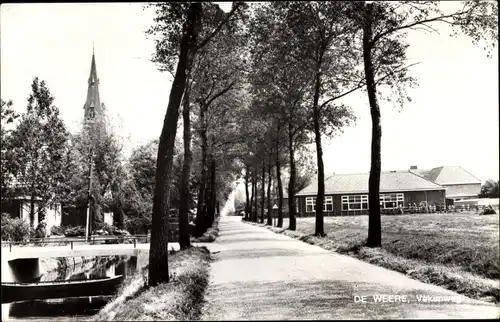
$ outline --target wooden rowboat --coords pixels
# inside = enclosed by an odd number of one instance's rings
[[[8,283],[2,282],[1,287],[2,303],[7,303],[19,301],[55,298],[78,297],[87,296],[110,295],[114,294],[124,278],[123,274],[118,276],[102,278],[101,279],[64,281],[47,281],[35,283]]]

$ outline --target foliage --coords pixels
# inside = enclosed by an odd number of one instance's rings
[[[124,169],[122,152],[123,148],[121,139],[114,131],[104,109],[93,123],[82,123],[81,131],[71,135],[69,147],[65,157],[66,165],[64,170],[66,182],[62,190],[61,199],[66,205],[75,209],[81,207],[87,207],[88,202],[89,172],[89,166],[92,165],[91,188],[93,223],[93,229],[98,229],[103,223],[103,212],[115,211],[120,207],[118,196],[121,192],[126,173]]]
[[[50,234],[52,235],[59,236],[63,236],[64,234],[64,227],[60,226],[52,226],[50,230]]]
[[[64,235],[67,237],[78,237],[85,236],[85,228],[82,226],[77,226],[73,227],[71,226],[67,226],[64,231]]]
[[[496,213],[492,206],[490,205],[486,207],[483,207],[485,208],[481,211],[480,215],[485,215],[496,214]]]
[[[30,224],[23,220],[19,218],[13,218],[8,214],[2,212],[1,219],[1,237],[3,241],[21,242],[26,241],[30,236]]]
[[[8,148],[11,144],[11,135],[12,129],[9,128],[19,116],[12,107],[13,104],[12,101],[4,101],[2,98],[0,109],[1,122],[0,131],[0,142],[2,143],[0,149],[0,179],[1,186],[0,184],[2,199],[10,192],[12,178],[13,172],[12,173],[13,164],[14,160],[11,158],[15,157],[10,153],[7,154]]]
[[[46,235],[46,226],[47,226],[45,222],[40,222],[34,230],[32,228],[30,232],[30,237],[33,238],[44,238]]]
[[[124,220],[125,228],[135,234],[140,232],[145,233],[151,228],[151,218],[154,187],[156,166],[156,155],[158,140],[153,140],[133,149],[130,157],[124,169],[124,177],[122,183],[121,194],[117,196],[119,205],[125,216]],[[176,148],[174,160],[174,166],[175,180],[171,183],[172,189],[172,207],[178,207],[179,200],[178,187],[180,180],[182,165],[182,155],[178,153]]]
[[[480,198],[499,198],[500,196],[500,192],[499,187],[500,181],[495,181],[491,179],[489,179],[482,185],[480,194],[479,195]]]
[[[65,162],[64,158],[68,135],[64,123],[60,118],[58,108],[52,105],[54,99],[44,81],[40,81],[35,77],[31,86],[32,92],[28,99],[28,104],[26,112],[21,114],[18,125],[12,132],[7,144],[6,159],[12,161],[9,171],[18,183],[17,188],[23,193],[31,197],[30,218],[30,223],[33,227],[35,214],[34,201],[38,197],[37,203],[41,210],[54,195],[57,199],[59,190],[65,180],[64,173]],[[41,213],[39,220],[43,220]]]

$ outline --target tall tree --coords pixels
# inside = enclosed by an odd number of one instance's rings
[[[62,120],[59,116],[59,109],[53,105],[54,99],[44,81],[34,78],[31,86],[32,92],[28,98],[28,104],[26,112],[21,115],[17,127],[11,134],[8,150],[8,159],[13,161],[13,174],[22,192],[30,197],[29,208],[30,226],[34,226],[35,213],[39,213],[39,222],[43,221],[43,215],[41,211],[54,196],[64,181],[65,153],[65,147],[67,143],[68,133]],[[36,204],[39,210],[35,209]]]
[[[189,182],[191,175],[192,152],[191,149],[191,138],[190,105],[189,94],[190,90],[189,85],[184,96],[183,109],[183,139],[184,153],[182,175],[180,186],[180,195],[179,218],[179,243],[181,249],[189,248],[191,246],[190,242],[189,227],[189,207],[190,195]]]
[[[311,85],[309,100],[313,101],[309,104],[312,121],[312,129],[316,150],[316,156],[318,191],[316,199],[316,216],[315,235],[324,236],[323,210],[324,192],[324,170],[322,146],[321,140],[323,135],[330,136],[333,131],[351,123],[354,119],[352,112],[349,108],[341,104],[335,104],[337,100],[361,88],[362,80],[356,69],[357,60],[348,41],[352,36],[354,25],[348,18],[346,13],[350,7],[346,2],[289,2],[275,4],[277,10],[283,14],[298,49],[294,52],[298,59],[309,72]]]
[[[149,278],[148,282],[150,286],[169,281],[168,264],[168,220],[170,191],[169,187],[172,180],[172,169],[174,146],[180,105],[186,84],[187,70],[190,55],[194,60],[196,51],[202,48],[213,38],[228,21],[241,4],[236,2],[228,15],[218,14],[222,19],[215,29],[209,31],[203,39],[198,38],[203,16],[208,16],[202,10],[202,3],[191,2],[193,3],[173,3],[157,4],[155,24],[148,33],[153,34],[161,34],[165,36],[161,39],[156,41],[156,53],[155,60],[161,64],[163,69],[172,70],[176,60],[177,65],[162,130],[159,141],[157,163],[155,179],[155,190],[153,200],[152,228],[149,267]]]
[[[391,93],[397,94],[397,102],[401,104],[410,99],[405,90],[415,81],[408,73],[409,66],[406,61],[406,50],[408,46],[406,42],[407,32],[411,30],[422,30],[432,33],[437,32],[436,25],[452,27],[452,36],[462,33],[472,38],[473,43],[486,42],[486,49],[492,48],[498,40],[498,2],[484,1],[468,1],[457,3],[450,9],[445,12],[439,2],[417,1],[395,2],[363,2],[352,2],[352,15],[361,33],[361,44],[366,87],[372,122],[371,164],[369,182],[369,223],[367,244],[371,247],[381,246],[381,224],[379,200],[381,164],[381,140],[382,132],[379,100],[385,97],[380,97],[379,90],[384,87],[389,88]]]
[[[13,104],[11,100],[5,102],[2,98],[0,107],[1,119],[0,138],[1,144],[0,151],[1,155],[0,159],[1,159],[0,167],[1,193],[2,201],[9,193],[12,187],[13,163],[13,158],[15,156],[8,152],[9,150],[12,128],[8,129],[13,125],[14,122],[19,116],[12,107]]]
[[[496,181],[491,179],[489,179],[482,185],[480,194],[479,195],[480,198],[499,198],[500,196],[500,191],[499,187],[500,181]]]
[[[272,179],[272,154],[269,154],[268,161],[267,169],[268,173],[267,195],[267,225],[272,225],[272,197],[271,193]]]

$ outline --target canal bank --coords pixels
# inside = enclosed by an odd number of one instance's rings
[[[30,290],[19,299],[9,300],[4,291],[6,286],[2,285],[2,321],[13,320],[40,320],[55,319],[59,321],[78,320],[87,320],[100,311],[113,297],[119,285],[107,285],[99,284],[99,281],[109,281],[121,276],[125,278],[134,274],[137,270],[139,265],[143,265],[145,254],[138,254],[138,256],[107,256],[40,259],[40,270],[43,274],[39,284],[33,285]],[[43,288],[47,289],[47,293],[54,294],[54,290],[51,292],[51,285],[59,287],[70,286],[53,296],[45,294]],[[82,291],[80,286],[88,285],[97,282],[94,290],[91,285],[87,287],[88,296],[79,296],[75,291],[81,295]],[[47,295],[45,299],[40,294]]]
[[[118,293],[92,320],[97,321],[130,320],[196,320],[200,314],[205,290],[209,280],[210,253],[206,247],[193,247],[186,250],[169,252],[169,264],[170,282],[153,287],[146,287],[148,274],[146,266],[136,272],[136,274],[126,279]]]

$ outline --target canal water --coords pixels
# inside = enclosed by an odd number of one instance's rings
[[[26,294],[26,300],[8,303],[2,303],[2,321],[31,320],[36,320],[45,321],[49,320],[66,321],[80,321],[89,319],[96,314],[112,299],[113,295],[98,295],[100,290],[96,290],[96,296],[76,297],[71,297],[71,294],[62,294],[61,298],[40,300],[34,299],[30,299],[30,294]],[[114,277],[120,275],[126,276],[131,275],[137,270],[137,257],[116,256],[98,257],[83,259],[63,258],[57,259],[58,264],[56,269],[49,272],[44,272],[41,279],[42,282],[56,281],[81,280],[90,280],[101,279],[105,277]]]

